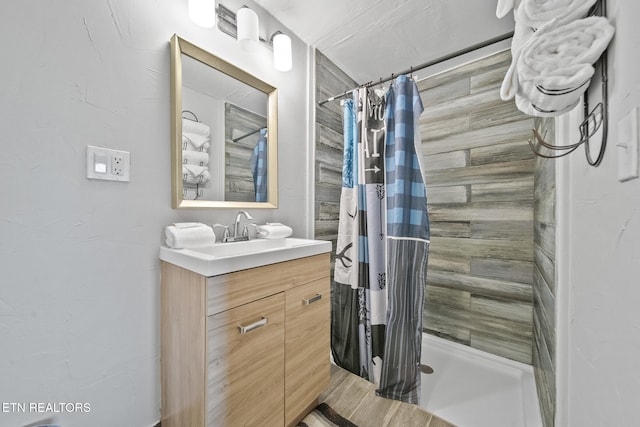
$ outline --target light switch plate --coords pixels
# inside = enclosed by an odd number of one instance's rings
[[[124,182],[130,182],[130,153],[126,151],[108,149],[103,147],[99,147],[87,145],[86,160],[86,170],[88,179],[105,180],[110,180]]]
[[[639,139],[640,133],[638,128],[639,120],[639,108],[635,107],[623,118],[618,123],[618,140],[617,144],[618,164],[618,180],[622,182],[627,181],[631,179],[638,178],[639,174],[638,161],[640,140]]]

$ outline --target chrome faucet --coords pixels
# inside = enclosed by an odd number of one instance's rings
[[[248,233],[248,229],[245,224],[241,237],[238,233],[238,229],[241,221],[241,217],[244,215],[247,220],[253,220],[253,217],[246,211],[242,210],[237,213],[234,224],[234,231],[233,240],[248,240],[249,238]]]

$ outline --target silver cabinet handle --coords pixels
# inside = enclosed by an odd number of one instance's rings
[[[308,299],[303,299],[302,303],[304,304],[302,305],[309,305],[314,303],[315,302],[319,301],[322,297],[322,295],[321,294],[317,294],[313,297]]]
[[[255,322],[245,326],[238,326],[239,332],[241,334],[245,334],[251,331],[266,325],[268,321],[266,317],[262,317],[261,320],[259,320]]]

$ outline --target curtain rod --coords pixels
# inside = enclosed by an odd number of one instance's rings
[[[235,138],[232,139],[232,142],[237,142],[252,135],[261,131],[264,127],[263,128],[259,128],[255,130],[245,134],[239,137]]]
[[[387,82],[400,75],[407,74],[420,70],[457,57],[491,45],[508,39],[513,37],[514,32],[512,31],[504,34],[473,45],[468,47],[440,57],[414,67],[412,67],[399,73],[394,73],[386,78],[380,78],[379,81],[373,81],[360,85],[356,88],[342,92],[323,101],[318,102],[318,106],[321,106],[327,103],[344,97],[350,94],[354,90],[363,87],[370,87]]]

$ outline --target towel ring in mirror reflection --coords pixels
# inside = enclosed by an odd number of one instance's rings
[[[189,110],[183,110],[182,113],[182,118],[190,120],[197,122],[199,122],[199,120],[195,113]],[[193,118],[185,117],[185,114],[189,114],[193,116]]]
[[[195,184],[195,187],[183,187],[183,199],[188,200],[198,200],[198,199],[203,197],[204,193],[203,189],[199,187],[199,184]],[[189,198],[189,192],[193,192],[194,193],[193,198]]]

